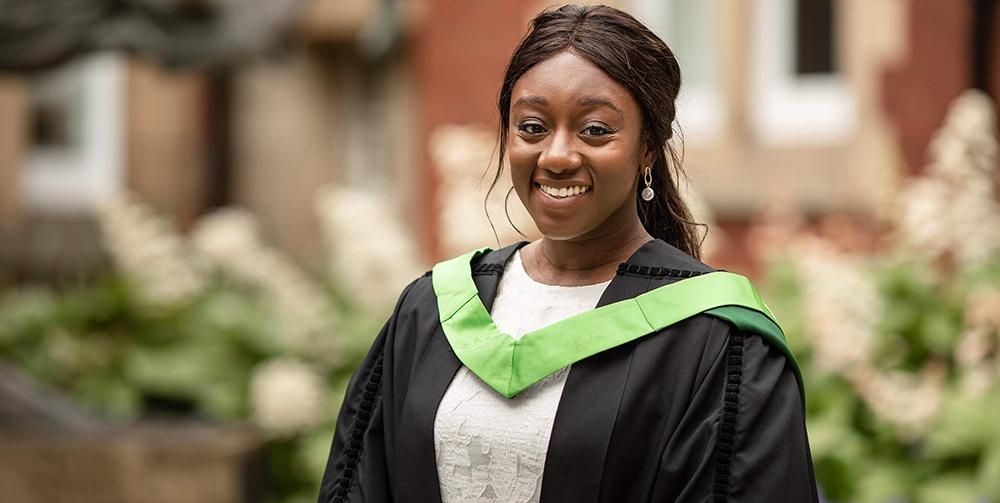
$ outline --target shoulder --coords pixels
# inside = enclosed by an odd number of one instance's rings
[[[397,317],[402,314],[409,314],[426,308],[431,305],[434,305],[435,298],[432,281],[432,274],[430,270],[423,274],[412,281],[402,290],[396,303],[394,314]]]
[[[777,343],[759,333],[741,329],[728,321],[702,312],[664,329],[655,336],[641,339],[632,357],[636,368],[651,369],[646,386],[652,386],[664,378],[688,393],[684,398],[692,401],[696,395],[704,394],[714,400],[722,398],[727,406],[735,407],[734,400],[738,400],[741,411],[766,405],[777,392],[788,406],[801,410],[804,404],[802,388],[797,365]]]
[[[691,350],[700,350],[704,357],[734,359],[738,354],[741,364],[750,369],[763,368],[782,369],[793,377],[792,381],[802,381],[794,358],[787,346],[780,328],[767,308],[761,303],[758,310],[711,309],[696,315],[671,328],[675,331],[682,331],[688,336],[696,333]],[[655,240],[644,245],[627,263],[620,265],[619,274],[637,276],[648,280],[649,290],[717,271],[713,268],[663,241]],[[760,299],[749,281],[736,275],[727,275],[739,278],[751,298]]]

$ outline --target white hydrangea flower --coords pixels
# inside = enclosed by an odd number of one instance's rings
[[[969,327],[964,330],[960,336],[953,356],[956,362],[961,368],[965,368],[977,365],[990,358],[995,351],[995,341],[991,340],[991,334],[989,330],[984,327]]]
[[[990,287],[984,287],[972,292],[965,307],[964,318],[965,327],[959,339],[954,355],[954,361],[963,370],[961,384],[964,390],[974,394],[981,394],[1000,380],[1000,290]]]
[[[202,273],[186,246],[185,242],[169,221],[158,215],[150,208],[135,201],[125,194],[117,194],[103,201],[98,208],[98,220],[104,244],[115,265],[135,287],[139,296],[149,304],[165,306],[186,302],[203,288],[205,282]]]
[[[981,327],[1000,332],[1000,288],[992,287],[982,287],[972,292],[966,305],[964,316],[965,325],[972,327]]]
[[[253,419],[263,430],[277,436],[289,435],[308,429],[323,420],[328,411],[325,402],[325,387],[322,377],[310,366],[294,359],[280,358],[262,363],[254,369],[249,386],[249,390]]]
[[[213,266],[227,276],[261,290],[276,313],[276,325],[280,339],[288,349],[303,355],[309,355],[330,364],[336,363],[339,356],[338,341],[331,332],[335,324],[335,317],[323,291],[286,256],[264,244],[260,238],[256,219],[246,209],[228,208],[215,211],[199,220],[192,232],[191,238],[194,248]]]
[[[925,433],[939,412],[944,397],[945,367],[938,362],[930,362],[917,374],[906,372],[880,372],[871,367],[859,367],[852,375],[852,383],[867,406],[880,418],[900,428],[902,434],[910,438],[915,438]]]
[[[996,168],[995,163],[998,145],[994,135],[996,120],[993,104],[988,95],[978,90],[968,90],[953,101],[948,110],[943,127],[930,142],[929,151],[932,160],[929,167],[929,172],[936,176],[949,177],[958,180],[967,179],[970,174],[976,172],[990,176]]]
[[[854,260],[838,251],[830,243],[817,239],[803,239],[794,245],[794,250],[791,255],[801,274],[804,287],[805,311],[810,342],[814,349],[816,365],[820,370],[848,375],[855,369],[868,363],[872,349],[875,329],[882,312],[883,302],[870,278],[866,276]]]
[[[389,205],[369,191],[344,188],[326,187],[318,191],[315,206],[329,258],[329,266],[335,277],[351,288],[350,294],[364,305],[374,309],[382,308],[393,303],[404,286],[426,270],[415,242],[400,221],[389,209]]]
[[[1000,205],[996,199],[990,178],[986,177],[971,177],[955,185],[952,204],[950,221],[953,226],[953,252],[958,260],[967,264],[979,264],[1000,252]]]
[[[239,255],[249,248],[256,248],[260,247],[258,225],[254,216],[246,210],[235,208],[223,208],[202,217],[197,223],[191,235],[192,242],[196,249],[205,256],[215,261],[226,259]]]
[[[950,219],[943,217],[949,213],[950,193],[948,186],[939,179],[931,178],[916,179],[901,193],[899,201],[900,209],[897,222],[901,244],[915,250],[920,250],[922,255],[933,257],[941,256],[950,246],[952,230],[950,226]]]
[[[994,189],[993,178],[997,162],[998,145],[994,133],[996,120],[991,99],[980,91],[972,90],[964,93],[951,105],[943,127],[932,140],[929,149],[931,159],[927,176],[913,181],[903,189],[898,208],[897,227],[901,242],[915,251],[933,259],[949,253],[961,264],[976,264],[1000,251],[1000,209]]]
[[[968,396],[976,397],[982,395],[996,385],[997,377],[997,367],[982,363],[964,369],[959,378],[959,389]]]
[[[479,182],[488,168],[492,167],[491,161],[496,144],[496,139],[493,133],[483,128],[475,126],[463,126],[452,124],[447,124],[439,127],[434,131],[430,140],[431,154],[439,170],[445,177],[440,181],[446,184]]]

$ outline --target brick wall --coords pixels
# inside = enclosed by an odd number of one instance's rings
[[[908,0],[908,18],[907,53],[902,63],[886,72],[883,81],[882,98],[886,113],[895,130],[909,173],[921,172],[926,161],[926,147],[933,133],[942,123],[948,104],[962,91],[971,85],[973,13],[971,0]],[[994,28],[990,66],[991,80],[991,95],[996,99],[1000,92],[1000,29]],[[995,27],[1000,26],[1000,9],[996,9],[992,22]]]

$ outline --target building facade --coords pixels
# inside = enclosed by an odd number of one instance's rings
[[[447,233],[463,232],[441,217],[453,200],[443,193],[446,156],[434,143],[446,131],[468,131],[480,138],[496,132],[496,96],[506,61],[534,14],[549,4],[532,0],[469,2],[454,0],[310,0],[282,50],[229,68],[172,70],[138,56],[96,54],[40,74],[0,76],[0,258],[6,271],[73,271],[91,268],[102,261],[90,215],[104,196],[125,189],[172,217],[183,230],[211,208],[227,205],[247,206],[259,216],[266,237],[307,265],[316,261],[318,243],[312,196],[317,188],[329,184],[359,187],[376,194],[404,220],[429,261],[451,253]],[[659,33],[676,52],[685,77],[677,112],[688,177],[730,238],[718,260],[739,265],[748,259],[738,230],[771,205],[784,205],[812,217],[844,213],[863,222],[880,216],[899,176],[920,172],[928,138],[943,118],[947,103],[972,83],[976,65],[996,76],[996,35],[976,46],[973,27],[996,25],[996,10],[985,24],[975,1],[897,0],[617,0],[609,3],[631,12]],[[493,144],[482,141],[468,157],[466,169],[489,175]],[[1000,79],[988,79],[993,91]]]

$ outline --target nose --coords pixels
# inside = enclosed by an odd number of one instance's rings
[[[538,160],[538,166],[542,169],[557,174],[567,171],[571,171],[579,168],[582,162],[582,158],[575,145],[575,136],[572,132],[566,131],[557,131],[550,136],[550,140],[541,153]]]

